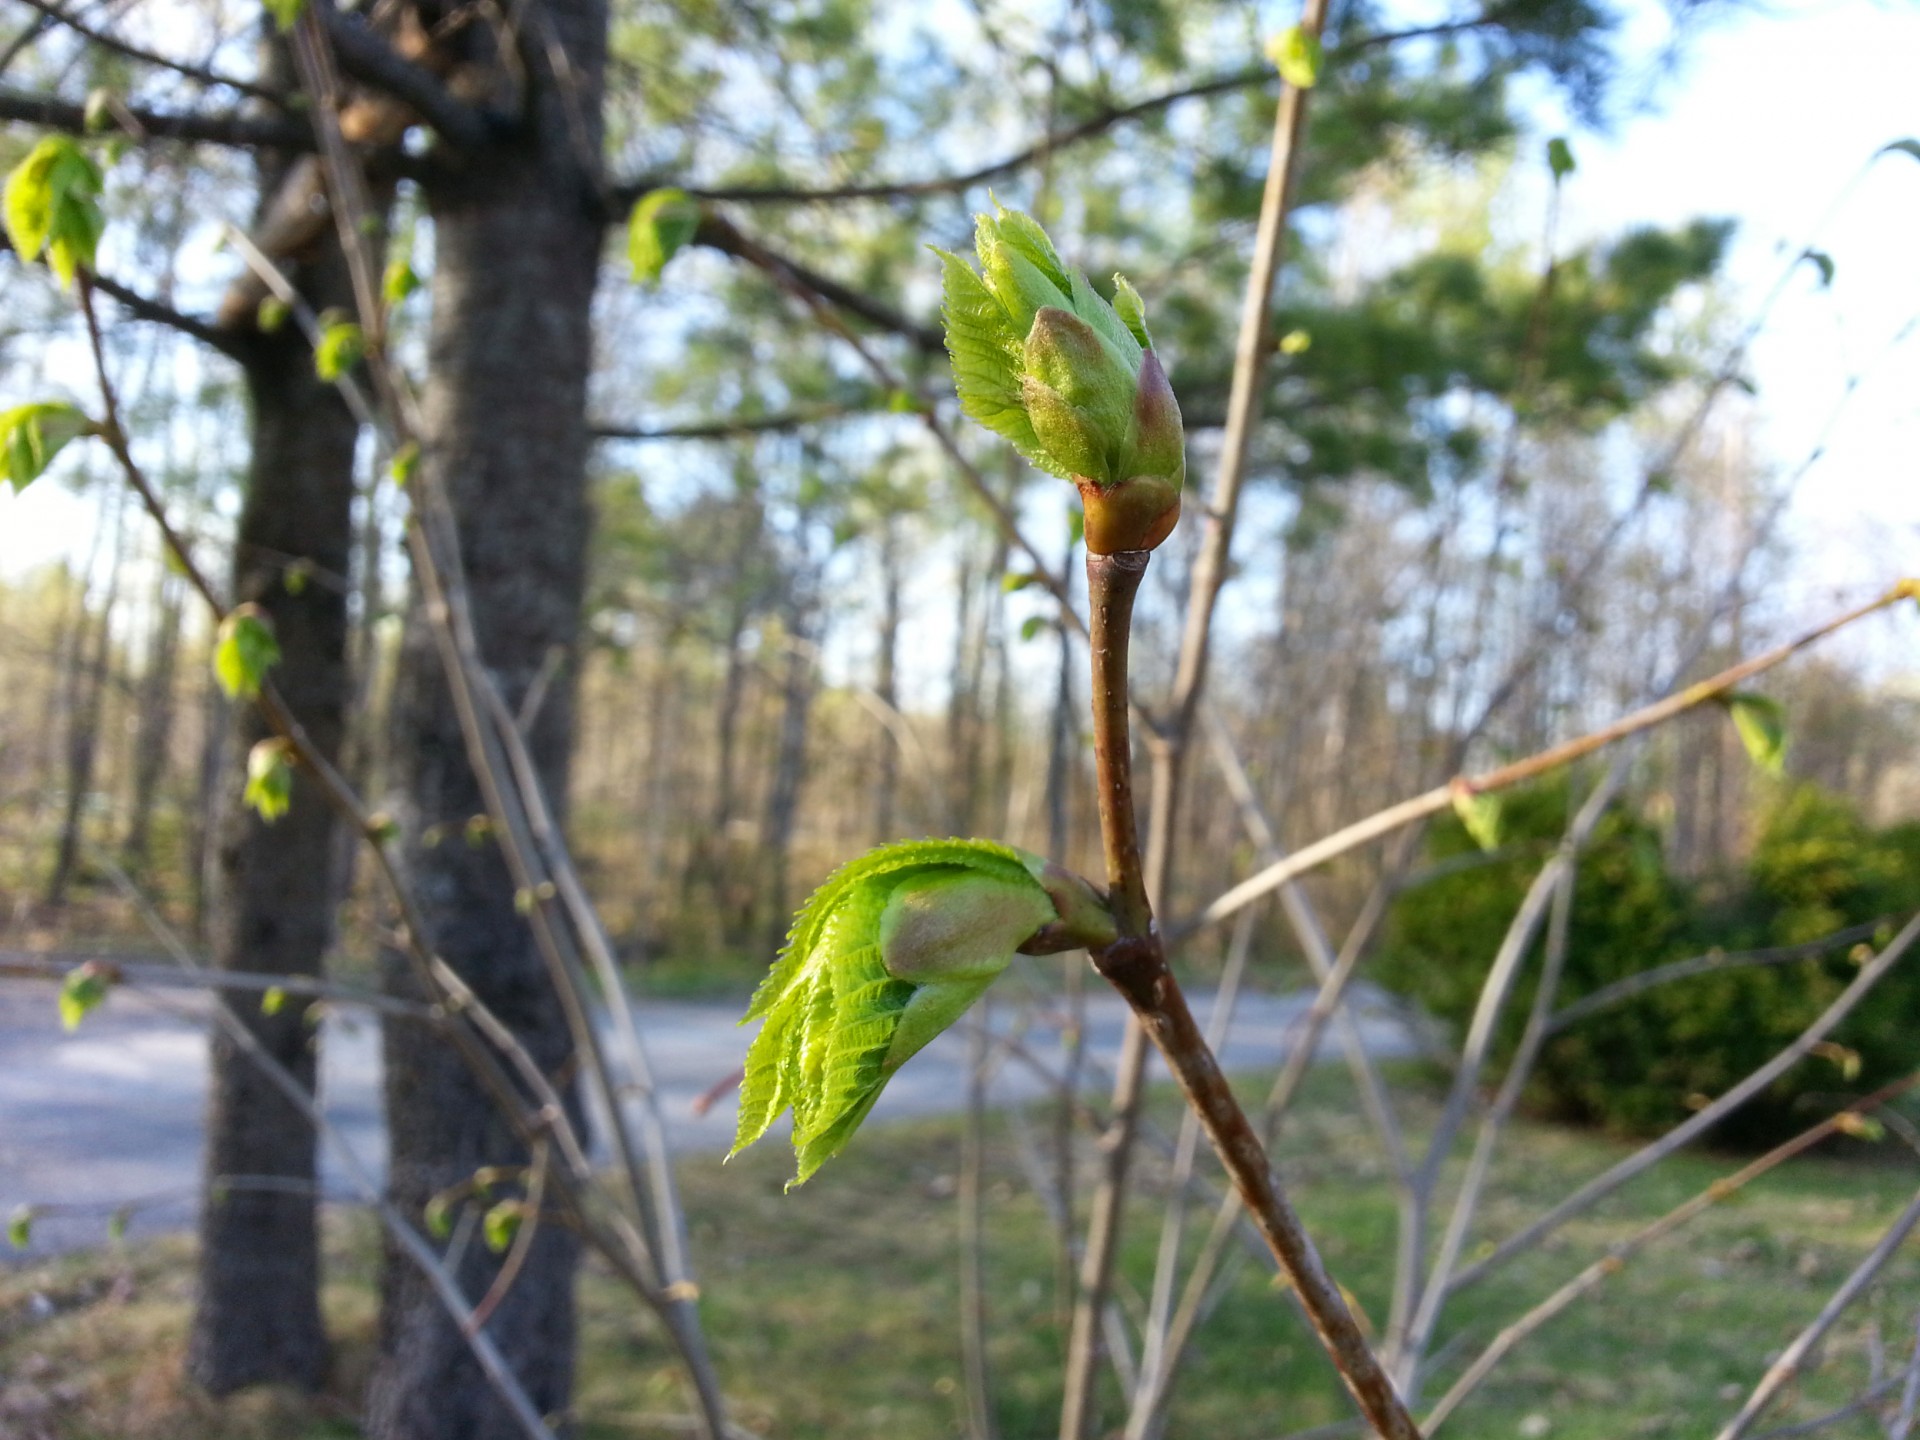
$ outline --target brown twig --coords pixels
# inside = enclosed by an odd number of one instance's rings
[[[1097,786],[1111,907],[1121,939],[1091,957],[1096,970],[1127,1000],[1142,1033],[1152,1039],[1166,1060],[1265,1240],[1365,1416],[1385,1440],[1417,1440],[1419,1433],[1275,1178],[1263,1147],[1232,1092],[1169,967],[1153,923],[1133,812],[1127,675],[1132,605],[1150,558],[1145,551],[1087,556],[1091,609],[1090,642]],[[1105,1305],[1089,1309],[1085,1275],[1070,1359],[1082,1372],[1070,1372],[1068,1403],[1062,1418],[1062,1440],[1078,1440],[1090,1424],[1091,1364],[1096,1351],[1082,1327],[1094,1324]],[[1096,1251],[1090,1236],[1089,1262]]]

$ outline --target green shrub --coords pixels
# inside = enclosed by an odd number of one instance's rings
[[[1665,869],[1658,832],[1643,818],[1618,806],[1602,821],[1581,858],[1558,1005],[1564,1006],[1633,974],[1718,947],[1730,951],[1798,945],[1883,916],[1899,922],[1920,905],[1920,826],[1873,832],[1845,801],[1807,786],[1785,787],[1768,810],[1749,865],[1712,904]],[[1788,964],[1728,967],[1667,983],[1577,1021],[1547,1043],[1532,1082],[1529,1101],[1553,1116],[1641,1136],[1665,1130],[1742,1079],[1795,1038],[1851,981],[1859,963],[1846,944]],[[1551,853],[1568,819],[1568,791],[1563,784],[1518,795],[1506,806],[1502,849],[1474,865],[1474,844],[1455,820],[1435,826],[1427,857],[1442,873],[1410,890],[1397,906],[1382,959],[1382,979],[1464,1031],[1493,956],[1530,880]],[[1742,1147],[1772,1143],[1805,1127],[1842,1100],[1920,1066],[1920,954],[1884,978],[1822,1048],[1719,1127],[1715,1139]],[[1496,1044],[1496,1075],[1517,1042],[1534,992],[1541,942],[1537,942]]]

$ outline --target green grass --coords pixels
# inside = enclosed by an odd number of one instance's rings
[[[791,1157],[767,1143],[727,1167],[704,1157],[682,1165],[708,1329],[739,1420],[780,1440],[950,1436],[963,1433],[954,1200],[957,1124],[938,1122],[870,1130],[802,1190],[783,1195]],[[1917,1176],[1910,1154],[1885,1152],[1804,1159],[1762,1180],[1642,1257],[1526,1343],[1446,1429],[1459,1440],[1542,1433],[1564,1440],[1708,1436],[1907,1200]],[[169,1239],[0,1273],[0,1435],[160,1440],[305,1440],[349,1434],[373,1340],[376,1237],[366,1216],[343,1212],[329,1220],[326,1310],[340,1349],[334,1385],[318,1402],[270,1393],[211,1403],[177,1379],[190,1292],[189,1242]],[[1175,1404],[1171,1436],[1267,1440],[1350,1413],[1284,1292],[1249,1265],[1200,1337]],[[1052,1225],[1025,1183],[1010,1129],[992,1122],[985,1183],[990,1222],[987,1262],[995,1409],[1005,1440],[1051,1435],[1057,1422],[1063,1326]],[[1283,1168],[1332,1269],[1376,1320],[1384,1316],[1395,1211],[1371,1133],[1345,1111],[1341,1075],[1321,1070],[1282,1150]],[[1450,1356],[1456,1370],[1506,1322],[1614,1242],[1738,1163],[1701,1152],[1662,1167],[1455,1303],[1445,1333],[1467,1335]],[[585,1343],[575,1412],[583,1440],[676,1434],[651,1418],[685,1412],[680,1386],[657,1329],[596,1266],[583,1285]],[[1841,1321],[1783,1419],[1811,1416],[1853,1397],[1867,1373],[1868,1327],[1876,1324],[1896,1365],[1905,1359],[1920,1298],[1920,1243],[1896,1258],[1867,1302]],[[1627,1150],[1595,1135],[1524,1124],[1513,1133],[1479,1235],[1503,1235]],[[1162,1165],[1148,1154],[1125,1255],[1127,1305],[1149,1285]],[[1431,1123],[1433,1099],[1412,1077],[1399,1077],[1411,1129]],[[1845,1440],[1879,1433],[1860,1418],[1823,1432]],[[1177,1122],[1169,1097],[1155,1096],[1156,1123]],[[35,1293],[52,1302],[52,1318],[36,1317]]]

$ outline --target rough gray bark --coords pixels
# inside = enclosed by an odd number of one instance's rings
[[[583,593],[587,529],[585,396],[591,356],[590,310],[603,233],[594,199],[607,16],[596,0],[547,0],[525,17],[530,40],[520,48],[532,94],[525,133],[496,141],[429,188],[436,247],[421,476],[452,499],[479,648],[510,706],[517,707],[554,646],[568,656],[527,737],[534,761],[555,806],[564,801],[574,709],[575,648]],[[395,700],[392,756],[404,868],[426,916],[425,943],[460,973],[556,1082],[570,1091],[574,1053],[560,1007],[496,846],[462,841],[461,826],[485,808],[417,589],[409,613]],[[378,1440],[505,1440],[519,1428],[488,1386],[462,1337],[418,1271],[391,1249],[385,1258],[379,1355],[369,1388],[367,1432]],[[453,1050],[415,1022],[388,1022],[385,1039],[391,1199],[405,1213],[419,1218],[431,1197],[485,1166],[526,1166],[529,1156]],[[541,1412],[566,1410],[573,1378],[578,1240],[562,1226],[545,1223],[486,1328]],[[471,1242],[456,1262],[461,1285],[477,1299],[494,1278],[501,1258]],[[387,955],[392,987],[412,991],[405,960]],[[491,27],[474,26],[465,39],[484,45]],[[566,56],[565,74],[554,75],[553,55]],[[429,844],[436,826],[450,838]]]
[[[215,1028],[197,1292],[187,1357],[189,1376],[215,1395],[264,1382],[318,1388],[329,1357],[319,1309],[315,1132],[235,1041]],[[356,423],[332,385],[317,378],[311,349],[290,324],[250,342],[242,368],[251,404],[252,452],[234,556],[233,595],[268,611],[282,655],[272,677],[290,710],[329,761],[339,755],[350,688],[346,655]],[[310,778],[296,775],[289,812],[269,826],[242,802],[247,753],[270,733],[256,706],[229,706],[214,803],[209,933],[213,963],[218,968],[300,976],[319,974],[333,927],[336,817]],[[309,1089],[315,1080],[315,1034],[303,1004],[290,999],[275,1015],[264,1014],[257,997],[234,991],[224,1002],[276,1060]],[[331,244],[294,275],[314,309],[351,302],[351,287],[337,246]],[[269,1177],[269,1185],[227,1183],[237,1177]]]

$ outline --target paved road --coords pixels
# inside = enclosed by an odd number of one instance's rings
[[[205,998],[174,991],[163,1002],[119,989],[71,1035],[60,1028],[51,983],[0,979],[0,1217],[24,1203],[45,1207],[33,1221],[31,1255],[101,1243],[115,1208],[135,1201],[131,1229],[137,1234],[191,1227],[198,1185],[207,1061]],[[734,1112],[729,1100],[696,1117],[693,1101],[738,1066],[746,1038],[736,1025],[737,1005],[649,1000],[639,1015],[671,1144],[681,1150],[723,1150],[733,1136]],[[377,1026],[368,1018],[334,1012],[321,1028],[321,1103],[334,1126],[376,1177],[384,1165],[385,1138],[379,1111],[380,1062]],[[924,1050],[891,1083],[874,1112],[880,1119],[951,1112],[965,1096],[965,1041],[952,1032]],[[1228,1069],[1270,1067],[1285,1050],[1285,1031],[1305,1007],[1305,995],[1244,997],[1222,1059]],[[1416,1043],[1405,1025],[1381,1005],[1369,1010],[1363,1001],[1363,1034],[1376,1055],[1408,1054]],[[1117,997],[1099,995],[1089,1011],[1091,1053],[1109,1060],[1117,1047],[1125,1012]],[[1037,1097],[1047,1085],[1029,1066],[1009,1060],[995,1074],[991,1095],[999,1104]],[[1058,1016],[1022,1015],[1024,1046],[1037,1057],[1057,1054]],[[338,1156],[323,1150],[323,1182],[329,1195],[358,1199]],[[995,1030],[1007,1030],[1015,1007],[1003,1001],[991,1010]],[[1204,1019],[1209,998],[1201,994],[1194,1005]]]

